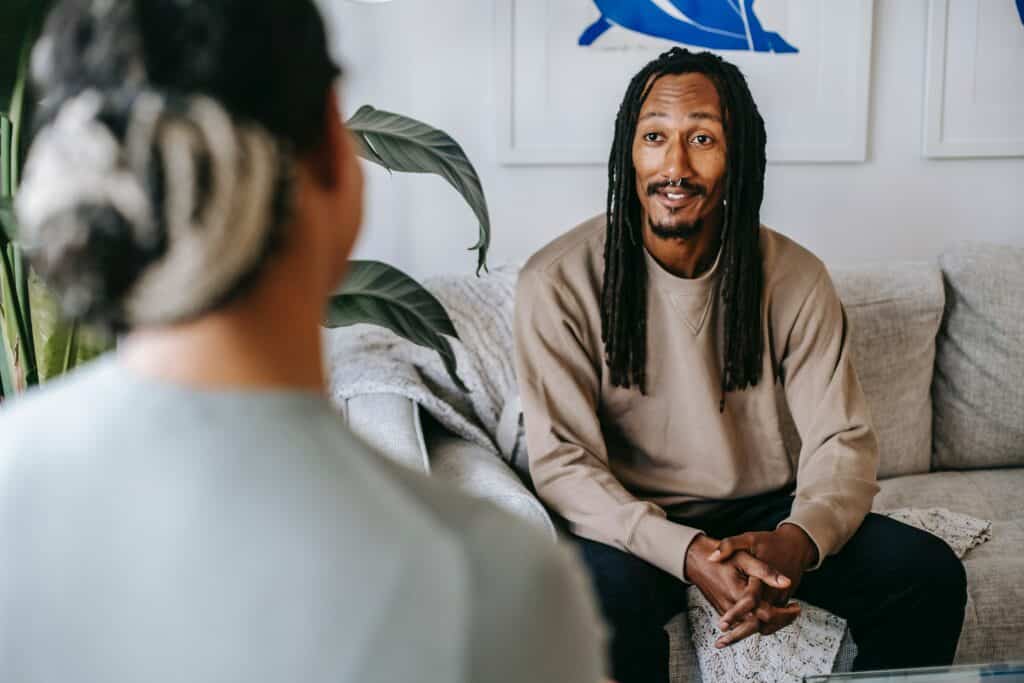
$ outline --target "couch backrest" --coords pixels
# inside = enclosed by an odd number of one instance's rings
[[[935,380],[933,387],[934,413],[934,469],[968,469],[1024,465],[1024,249],[992,244],[961,244],[946,251],[939,259],[946,290],[946,311],[937,342]]]
[[[932,407],[931,390],[935,353],[935,340],[943,312],[944,298],[941,274],[937,265],[925,263],[894,263],[851,268],[831,268],[830,272],[848,318],[854,364],[865,393],[879,441],[880,451],[879,477],[883,478],[929,472],[932,444]],[[784,438],[790,453],[799,453],[800,441],[787,410],[782,416]]]

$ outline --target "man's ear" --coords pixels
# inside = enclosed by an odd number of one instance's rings
[[[325,189],[331,189],[337,186],[340,181],[344,148],[348,143],[340,112],[337,93],[332,86],[325,100],[322,141],[319,145],[307,151],[304,156],[313,179]]]

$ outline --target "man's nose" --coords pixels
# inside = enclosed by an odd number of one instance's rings
[[[666,150],[662,173],[668,180],[673,180],[690,176],[692,171],[689,161],[688,150],[685,143],[685,139],[672,140],[665,148]]]

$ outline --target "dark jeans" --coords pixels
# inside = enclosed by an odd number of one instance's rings
[[[858,649],[854,670],[947,665],[952,662],[961,631],[966,599],[966,577],[962,563],[940,538],[883,516],[870,513],[851,539],[839,553],[826,559],[819,569],[805,574],[795,596],[846,619]],[[614,679],[620,683],[663,683],[668,681],[669,641],[663,625],[685,608],[685,583],[638,558],[598,542],[577,538],[583,560],[591,574],[605,619],[612,630],[611,655]],[[772,494],[738,502],[709,515],[684,522],[720,539],[748,531],[770,531],[788,515],[794,498],[785,494]]]

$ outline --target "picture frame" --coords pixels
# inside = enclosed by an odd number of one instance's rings
[[[607,163],[617,107],[631,76],[650,60],[676,43],[614,26],[587,48],[577,44],[581,32],[601,14],[589,0],[498,0],[496,57],[498,161],[507,165],[595,165]],[[814,4],[792,0],[758,0],[762,23],[785,35],[798,49],[796,54],[711,49],[742,69],[766,122],[768,163],[831,162],[862,162],[866,159],[874,0]],[[630,0],[664,5],[666,0]],[[682,45],[694,51],[706,48]]]
[[[923,137],[923,155],[932,158],[1003,157],[1024,156],[1024,100],[1019,96],[1024,90],[1024,20],[1019,16],[1013,1],[987,2],[948,0],[930,0],[929,4]]]

